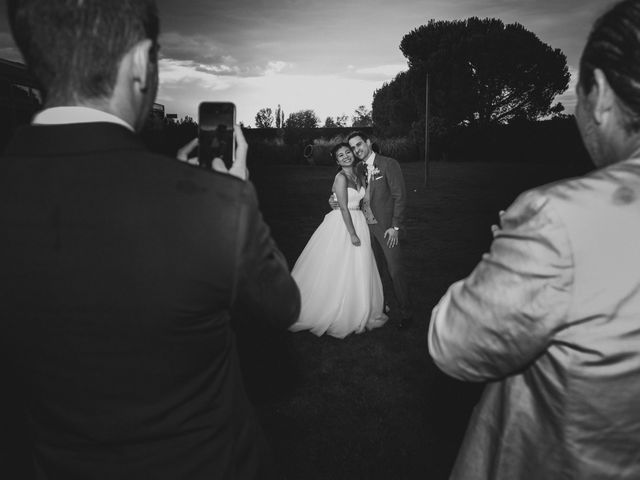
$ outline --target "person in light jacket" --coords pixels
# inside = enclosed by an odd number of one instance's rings
[[[640,479],[640,243],[640,0],[625,0],[614,5],[596,21],[581,57],[576,118],[583,141],[597,169],[584,176],[536,188],[520,195],[502,216],[490,249],[468,277],[453,284],[433,310],[428,337],[429,351],[438,368],[457,379],[488,383],[474,411],[450,478],[456,480]]]

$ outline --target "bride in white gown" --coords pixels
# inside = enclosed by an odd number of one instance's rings
[[[353,332],[358,333],[382,326],[389,318],[383,313],[384,303],[382,285],[371,246],[369,229],[364,215],[360,208],[360,202],[365,194],[363,179],[357,176],[354,167],[355,157],[348,143],[341,143],[332,148],[331,154],[341,168],[335,178],[332,189],[340,207],[328,213],[307,244],[293,267],[292,275],[298,285],[301,295],[301,311],[298,321],[290,327],[291,331],[309,330],[319,336],[325,334],[342,338]]]

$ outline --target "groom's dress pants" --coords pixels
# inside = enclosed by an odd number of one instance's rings
[[[409,293],[409,287],[404,270],[402,262],[402,248],[399,244],[392,248],[388,248],[387,241],[384,235],[386,229],[379,224],[369,224],[370,231],[372,239],[372,244],[377,243],[384,256],[386,263],[387,269],[392,280],[394,292],[399,305],[401,318],[407,318],[411,317],[413,313]],[[382,270],[382,262],[379,253],[374,246],[374,252],[379,270]]]

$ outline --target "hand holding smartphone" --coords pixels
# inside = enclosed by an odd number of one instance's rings
[[[198,137],[179,149],[176,156],[178,160],[192,164],[197,164],[204,168],[230,174],[246,181],[249,176],[246,162],[248,146],[241,128],[235,124],[235,107],[233,103],[227,102],[202,102],[199,107]],[[198,158],[190,158],[190,154],[194,151],[198,147]]]
[[[236,139],[234,134],[234,130],[236,113],[235,105],[230,102],[201,102],[198,111],[198,141],[199,147],[198,162],[201,167],[208,169],[212,169],[214,158],[220,158],[224,163],[226,169],[230,169],[234,163],[235,157],[235,145]]]

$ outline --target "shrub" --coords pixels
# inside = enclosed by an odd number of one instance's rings
[[[254,164],[258,163],[270,165],[275,164],[292,164],[335,165],[334,161],[330,154],[331,149],[338,143],[346,141],[346,135],[341,134],[328,138],[317,138],[305,143],[289,144],[281,137],[249,141],[248,164]],[[371,140],[374,145],[374,150],[383,155],[394,158],[400,162],[411,162],[419,160],[419,150],[417,144],[409,138],[401,137],[377,139],[373,136]]]
[[[249,143],[247,163],[251,165],[256,163],[273,165],[274,164],[296,164],[305,162],[302,149],[299,145],[287,145],[280,139],[274,139]]]
[[[331,156],[331,149],[337,144],[345,141],[345,136],[340,135],[327,139],[323,138],[315,139],[313,142],[313,150],[312,155],[313,163],[317,165],[334,165],[335,161]]]
[[[379,139],[371,137],[372,144],[375,151],[379,152],[380,154],[394,158],[400,162],[409,162],[418,160],[419,152],[418,148],[415,142],[410,139],[405,137],[387,138]],[[331,149],[338,143],[346,141],[346,136],[339,135],[328,139],[321,138],[313,140],[313,163],[319,165],[333,165],[335,162],[330,154]]]
[[[392,138],[372,139],[372,142],[376,144],[379,152],[382,155],[394,158],[400,162],[411,162],[419,160],[419,148],[415,142],[406,137],[396,137]]]
[[[492,125],[483,128],[461,127],[453,131],[443,139],[443,150],[446,154],[446,160],[454,161],[524,162],[572,163],[589,165],[590,161],[581,139],[573,117],[567,117],[540,121],[529,121],[513,122],[507,125]]]

